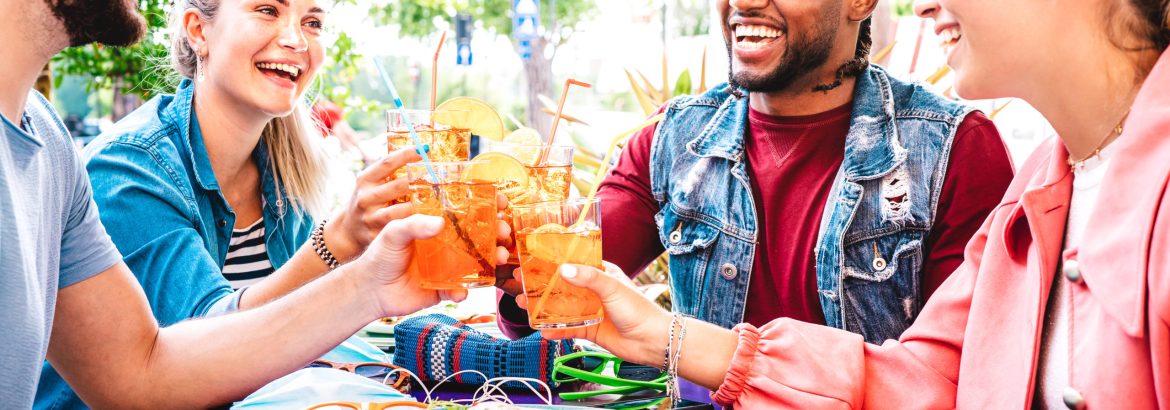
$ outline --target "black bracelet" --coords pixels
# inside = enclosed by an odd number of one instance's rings
[[[339,265],[339,263],[332,253],[327,249],[324,239],[324,229],[327,221],[323,220],[312,232],[310,237],[314,251],[326,264],[331,269],[336,269]]]

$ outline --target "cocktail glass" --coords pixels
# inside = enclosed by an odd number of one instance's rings
[[[422,279],[422,287],[432,289],[452,289],[491,286],[495,283],[495,253],[498,217],[497,189],[494,181],[479,180],[468,177],[468,170],[476,166],[483,166],[473,161],[435,162],[431,163],[438,181],[433,180],[423,163],[407,164],[406,170],[410,183],[411,200],[416,213],[443,217],[446,221],[442,231],[433,238],[415,241],[415,261],[417,265],[417,273]]]
[[[586,326],[599,323],[603,317],[601,302],[598,296],[591,291],[570,284],[560,278],[557,272],[560,265],[567,263],[585,265],[602,270],[601,213],[599,199],[574,199],[570,200],[517,205],[513,206],[513,225],[517,231],[517,241],[523,290],[528,300],[529,325],[536,329]],[[579,218],[584,207],[586,212],[584,218]]]
[[[387,147],[389,153],[401,148],[416,145],[409,133],[408,124],[413,125],[422,143],[430,146],[429,156],[432,161],[441,162],[450,162],[465,161],[469,159],[471,131],[467,129],[453,127],[435,120],[436,111],[426,110],[387,110]],[[393,177],[398,178],[405,175],[404,169],[400,169]],[[460,114],[447,112],[444,117],[450,118],[456,117]]]

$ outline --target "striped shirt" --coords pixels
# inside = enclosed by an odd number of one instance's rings
[[[265,277],[273,273],[274,269],[268,257],[265,244],[265,228],[262,218],[249,227],[233,230],[225,263],[223,269],[223,275],[230,283],[234,290],[251,285],[260,281]]]

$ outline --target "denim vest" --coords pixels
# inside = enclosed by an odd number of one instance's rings
[[[873,65],[857,78],[852,115],[843,162],[835,178],[824,210],[812,216],[821,220],[815,255],[819,299],[828,325],[858,333],[874,344],[897,337],[911,324],[924,303],[919,285],[927,239],[934,219],[954,136],[960,123],[973,109],[942,98],[918,85],[904,83],[889,76],[884,69]],[[661,241],[669,254],[673,304],[677,311],[729,328],[742,322],[759,230],[744,148],[749,109],[748,99],[733,96],[725,83],[702,95],[672,100],[665,109],[666,119],[658,126],[651,150],[651,190],[661,210],[655,215]]]

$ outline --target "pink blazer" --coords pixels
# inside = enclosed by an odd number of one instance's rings
[[[757,329],[740,324],[740,343],[723,386],[713,395],[718,403],[743,408],[925,408],[1028,409],[1033,397],[1044,312],[1053,280],[1064,260],[1076,259],[1080,278],[1072,282],[1069,380],[1073,395],[1087,408],[1170,408],[1170,189],[1170,54],[1163,54],[1139,93],[1113,159],[1077,255],[1061,252],[1073,181],[1064,146],[1055,139],[1038,148],[1018,174],[1002,202],[967,246],[965,263],[934,294],[913,326],[897,341],[890,340],[879,346],[864,343],[858,335],[783,318]]]

